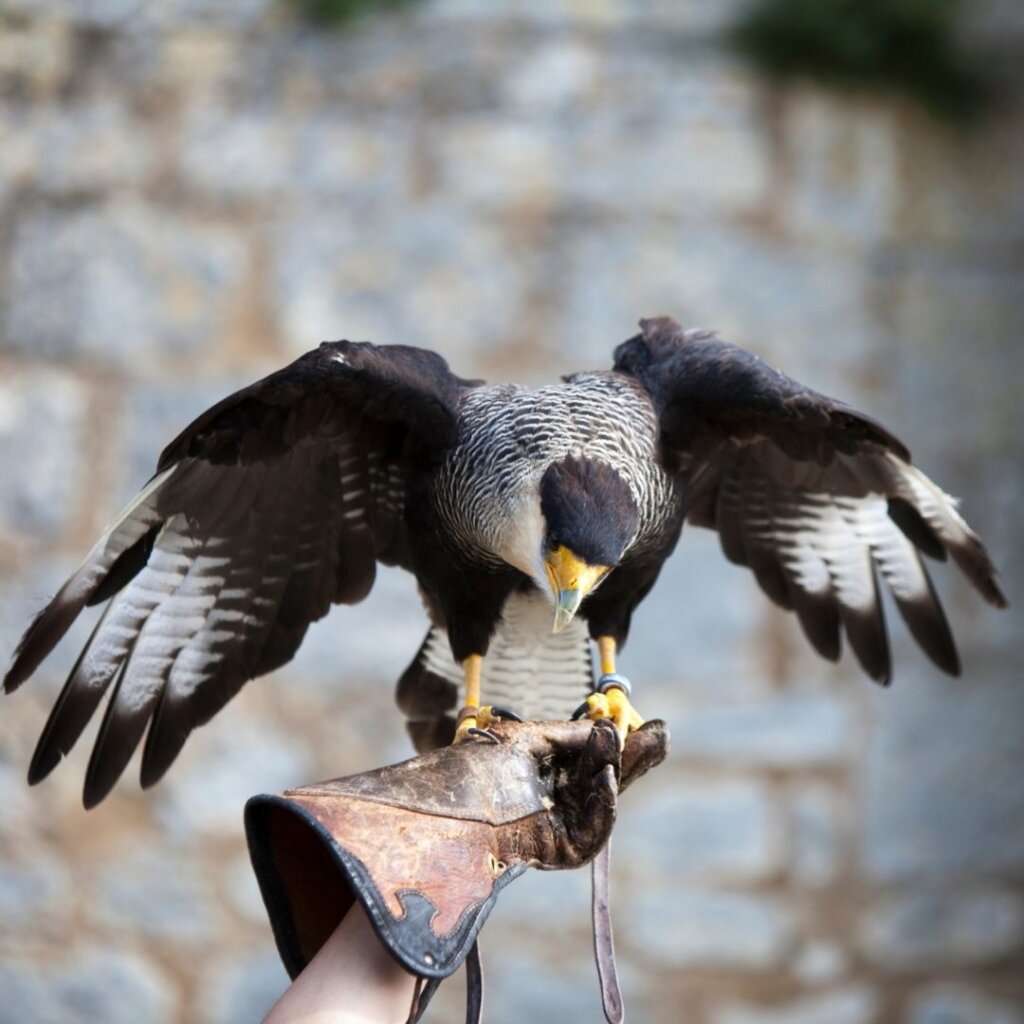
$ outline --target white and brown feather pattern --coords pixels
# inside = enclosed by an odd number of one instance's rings
[[[841,630],[869,676],[886,683],[892,671],[878,578],[884,582],[915,639],[940,669],[956,674],[960,669],[953,637],[916,543],[890,511],[893,498],[906,502],[902,523],[921,521],[931,533],[933,542],[920,538],[929,553],[948,552],[988,599],[999,605],[1003,598],[992,582],[993,571],[982,546],[945,495],[917,469],[894,454],[875,448],[856,455],[837,455],[829,465],[791,459],[769,441],[730,447],[717,453],[713,473],[704,472],[700,489],[694,493],[690,521],[717,529],[728,559],[751,568],[763,590],[780,606],[795,611],[808,638],[819,653],[833,660],[839,656]]]
[[[153,718],[143,764],[143,782],[155,781],[177,753],[190,731],[213,715],[247,680],[291,658],[310,623],[323,616],[338,596],[357,601],[371,586],[375,565],[362,517],[349,515],[359,495],[343,494],[338,458],[322,445],[299,445],[269,465],[213,466],[200,460],[186,460],[154,492],[151,506],[162,522],[145,565],[115,596],[84,650],[45,729],[32,768],[33,777],[43,777],[75,741],[106,690],[114,685],[87,774],[86,803],[101,799],[117,779]],[[123,520],[113,533],[131,535]],[[135,506],[128,518],[140,516]]]
[[[405,468],[394,440],[401,424],[362,417],[346,396],[331,395],[322,376],[303,386],[308,369],[301,365],[237,394],[201,417],[164,454],[165,467],[122,514],[25,635],[4,685],[10,690],[27,678],[87,604],[111,600],[71,673],[43,731],[30,770],[30,782],[44,778],[72,746],[107,692],[111,693],[86,775],[85,804],[90,807],[109,792],[149,727],[142,764],[142,784],[150,785],[164,773],[193,729],[213,716],[247,680],[286,663],[294,654],[310,623],[324,616],[332,604],[359,602],[372,587],[378,551],[401,561]],[[355,347],[356,355],[380,360],[377,350]]]

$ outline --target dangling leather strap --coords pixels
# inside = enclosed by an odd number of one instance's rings
[[[425,995],[425,986],[426,978],[417,975],[416,979],[411,1003],[409,1013],[406,1020],[406,1024],[416,1024],[425,1010],[430,998],[431,993]]]
[[[617,972],[615,957],[609,901],[610,848],[611,842],[610,837],[592,862],[592,907],[594,950],[605,1016],[609,1024],[621,1024],[624,1020],[624,1007]]]
[[[484,988],[482,962],[479,949],[478,941],[474,941],[465,959],[467,993],[466,1012],[466,1024],[481,1024],[482,1020]],[[439,978],[426,979],[422,977],[417,977],[409,1013],[406,1024],[417,1024],[426,1010],[443,979]]]
[[[484,990],[483,971],[478,941],[474,941],[465,961],[467,992],[467,1005],[466,1020],[467,1024],[481,1024],[483,1011]]]

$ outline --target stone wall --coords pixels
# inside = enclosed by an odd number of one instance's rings
[[[5,0],[0,12],[0,645],[3,654],[121,503],[148,476],[161,445],[211,401],[329,337],[436,346],[462,374],[539,381],[581,366],[603,366],[640,315],[671,313],[688,323],[711,325],[805,380],[883,417],[965,510],[1001,563],[1011,601],[1022,594],[1021,420],[1024,218],[1024,97],[1012,81],[986,129],[956,136],[895,101],[831,98],[808,88],[770,91],[713,44],[738,1],[437,0],[334,37],[298,26],[268,0]],[[675,740],[670,764],[627,796],[616,844],[615,915],[631,1019],[699,1024],[1020,1024],[1024,1019],[1024,704],[1016,610],[995,614],[944,566],[935,572],[962,645],[964,678],[940,678],[890,614],[898,671],[891,691],[871,687],[847,658],[835,668],[810,655],[793,621],[771,608],[747,573],[724,562],[713,534],[690,532],[640,616],[621,667],[638,683],[640,708],[670,720]],[[188,745],[166,781],[143,795],[132,777],[89,815],[78,801],[91,736],[35,791],[22,781],[37,734],[87,627],[0,710],[0,1023],[253,1022],[286,983],[244,855],[239,812],[247,795],[400,758],[408,750],[392,700],[393,682],[419,643],[425,622],[409,580],[387,571],[370,600],[314,627],[294,664],[250,686]],[[505,896],[486,935],[490,1021],[598,1019],[589,945],[586,873],[522,879]],[[1024,39],[1024,20],[1013,4],[975,5],[973,32],[1011,67]],[[449,984],[429,1019],[457,1019],[459,992]]]

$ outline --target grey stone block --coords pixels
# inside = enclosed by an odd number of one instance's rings
[[[906,1024],[1020,1024],[1024,1019],[1024,1009],[1019,1005],[1013,1005],[962,985],[948,984],[939,984],[924,988],[913,995],[909,1002],[905,1018]]]
[[[1024,204],[1015,173],[1024,158],[1024,141],[1021,137],[1019,110],[1005,109],[993,124],[987,139],[957,140],[942,133],[919,131],[904,142],[916,147],[915,160],[905,164],[906,179],[898,225],[903,238],[938,249],[966,248],[978,245],[1012,245],[1019,239],[1024,218]],[[976,187],[983,178],[984,187]]]
[[[0,1024],[22,1024],[29,1021],[45,1021],[49,1024],[71,1024],[70,1017],[57,1000],[35,964],[25,960],[13,959],[0,966]]]
[[[150,15],[154,20],[159,19],[171,26],[193,22],[213,26],[221,26],[234,29],[253,28],[275,10],[273,0],[191,0],[171,0],[167,4],[162,4]],[[144,6],[143,13],[149,13]]]
[[[805,245],[770,243],[756,231],[687,219],[682,211],[655,218],[626,208],[613,219],[594,219],[575,224],[563,233],[565,286],[557,300],[559,350],[569,367],[606,364],[610,348],[633,333],[639,317],[669,314],[686,325],[717,329],[725,339],[755,351],[767,361],[817,389],[855,403],[859,397],[852,383],[862,375],[873,344],[868,302],[869,276],[864,266],[840,254]]]
[[[568,943],[580,938],[587,943],[590,924],[590,868],[573,871],[528,871],[501,896],[494,910],[494,927],[489,925],[485,934],[514,930],[519,937],[532,935],[539,944],[552,937],[539,925],[551,916],[560,921],[559,934],[556,944]],[[616,889],[626,862],[617,849],[612,856],[612,887]]]
[[[802,767],[840,762],[849,756],[853,735],[853,718],[849,707],[838,698],[822,693],[811,693],[804,695],[786,695],[751,699],[742,703],[695,705],[673,720],[673,749],[676,755],[694,759],[728,761],[734,764],[782,767]]]
[[[572,0],[554,0],[541,4],[532,3],[528,0],[502,0],[498,3],[481,0],[436,0],[430,10],[444,19],[473,21],[511,21],[517,23],[533,23],[544,27],[619,30],[630,27],[646,28],[697,35],[714,34],[730,24],[742,6],[740,0],[690,0],[683,2],[668,0],[648,0],[642,3],[620,0],[598,3],[577,3]]]
[[[114,190],[144,188],[158,168],[158,149],[145,135],[148,125],[132,117],[121,97],[98,96],[76,105],[53,111],[49,117],[37,115],[38,171],[34,182],[43,192],[59,195],[77,195],[103,193]]]
[[[764,971],[777,969],[788,959],[795,942],[797,925],[794,911],[782,901],[772,897],[674,886],[646,891],[631,904],[631,917],[619,927],[619,932],[631,946],[642,950],[655,964],[676,969],[701,968],[724,970]]]
[[[547,118],[577,114],[595,99],[603,81],[601,57],[592,40],[575,37],[553,38],[515,57],[502,82],[502,101],[512,110],[532,118]]]
[[[888,897],[879,897],[863,916],[857,933],[859,945],[865,957],[876,966],[887,971],[912,971],[921,969],[981,965],[997,961],[1024,943],[1024,899],[1011,889],[991,887],[965,890],[941,890],[896,893]]]
[[[4,923],[4,934],[0,942],[16,945],[25,932],[52,931],[54,923],[62,920],[67,906],[73,901],[70,876],[66,866],[53,856],[36,854],[30,863],[0,861],[0,918]],[[5,827],[9,823],[5,815]]]
[[[233,289],[244,272],[245,254],[243,242],[232,231],[166,214],[146,205],[125,201],[101,209],[88,209],[64,214],[51,210],[24,216],[15,227],[9,258],[7,304],[2,321],[7,346],[23,353],[55,359],[87,358],[132,368],[136,373],[154,375],[172,365],[172,360],[215,342],[223,331]]]
[[[193,1019],[208,1024],[252,1024],[261,1020],[291,982],[275,950],[266,949],[259,952],[249,952],[216,961],[210,966],[201,982]]]
[[[0,129],[6,142],[0,153],[0,201],[6,200],[10,193],[19,188],[31,187],[38,177],[40,160],[38,135],[33,124],[25,117],[20,105],[0,102]],[[5,57],[8,68],[19,49],[17,44],[23,42],[12,33],[9,37],[14,53],[8,54],[0,50],[0,54]],[[28,75],[30,68],[20,68],[21,74]],[[26,46],[20,52],[30,48]]]
[[[325,619],[312,625],[288,672],[330,693],[347,692],[358,693],[368,686],[381,688],[390,695],[401,674],[416,654],[428,630],[429,619],[417,592],[414,578],[403,570],[379,566],[371,594],[359,605],[333,608]]]
[[[836,790],[823,785],[806,784],[797,789],[792,796],[791,870],[794,880],[801,884],[812,886],[826,885],[835,879],[839,871],[842,848],[840,817]]]
[[[717,88],[715,69],[711,68],[699,79],[688,79],[699,95],[685,98],[691,102],[662,111],[657,119],[650,118],[626,124],[615,109],[606,115],[598,108],[568,136],[568,153],[558,154],[574,172],[562,176],[560,195],[567,203],[618,214],[624,206],[632,213],[676,215],[685,210],[687,218],[702,219],[711,215],[738,216],[754,211],[767,200],[770,184],[770,153],[767,137],[733,117],[707,119],[690,115],[689,110],[706,104]],[[737,97],[741,104],[748,96]]]
[[[169,981],[154,963],[126,951],[110,949],[83,953],[59,972],[53,981],[55,991],[62,1005],[68,1009],[78,1024],[135,1024],[143,1020],[157,1024],[174,1021],[177,1013],[177,998]]]
[[[310,198],[318,196],[363,202],[385,199],[400,201],[406,187],[413,131],[410,123],[397,118],[385,132],[343,111],[300,116],[283,105],[257,109],[239,109],[213,105],[195,108],[186,118],[178,172],[190,186],[226,203],[288,201],[298,194]]]
[[[247,853],[234,858],[223,867],[221,874],[221,889],[234,912],[247,922],[259,926],[269,926],[266,908]]]
[[[888,694],[870,694],[872,726],[866,760],[866,821],[862,836],[864,861],[869,872],[879,879],[950,878],[977,873],[1019,870],[1024,861],[1024,777],[1019,769],[1019,753],[1024,743],[1024,693],[1014,672],[1003,673],[994,666],[967,686],[922,667],[903,672]]]
[[[98,870],[88,910],[89,917],[96,924],[132,935],[145,936],[195,950],[212,945],[217,937],[217,913],[214,894],[208,883],[182,850],[167,846],[127,853]]]
[[[34,807],[25,782],[23,766],[16,763],[7,749],[1,749],[0,754],[0,804],[4,809],[4,826],[9,833],[27,836],[32,831],[31,821],[34,816]]]
[[[464,197],[467,201],[494,207],[543,208],[555,199],[561,179],[564,156],[556,127],[545,123],[510,118],[497,122],[485,112],[475,116],[455,119],[443,124],[434,142],[441,179],[446,191]]]
[[[715,532],[686,527],[674,555],[668,560],[655,587],[636,612],[627,644],[619,660],[619,668],[635,683],[637,703],[644,713],[668,718],[674,727],[690,712],[688,698],[729,700],[764,692],[768,685],[756,631],[752,626],[765,600],[748,572],[727,564]]]
[[[296,356],[321,340],[343,338],[389,343],[398,342],[439,348],[459,374],[473,374],[481,365],[485,350],[508,340],[527,302],[525,267],[509,255],[508,242],[500,227],[470,215],[462,206],[428,202],[411,208],[371,207],[362,210],[327,203],[314,212],[285,219],[273,237],[274,290],[284,339]]]
[[[1015,259],[998,249],[984,253],[953,256],[926,250],[917,255],[895,254],[877,265],[877,289],[888,310],[886,335],[878,340],[885,367],[884,389],[893,412],[886,418],[913,443],[915,459],[943,488],[965,499],[964,513],[979,528],[986,525],[988,502],[979,499],[987,490],[983,470],[1012,460],[1020,434],[1021,415],[1014,380],[1024,369],[1024,353],[1005,341],[1020,331],[1024,286]],[[1013,555],[1011,546],[992,549],[1004,559]],[[1020,485],[998,474],[1015,493]],[[963,411],[959,416],[947,415],[950,408]],[[973,490],[963,490],[967,483],[977,488],[978,500]]]
[[[31,961],[11,961],[0,967],[0,1024],[27,1024],[32,1021],[53,1024],[137,1024],[140,1020],[152,1024],[168,1024],[177,1019],[177,997],[170,982],[153,963],[131,952],[111,947],[104,947],[85,952],[75,952],[63,959],[61,965],[47,968]]]
[[[236,706],[227,710],[206,728],[195,731],[160,787],[152,793],[155,819],[170,835],[209,835],[240,836],[242,832],[242,807],[249,797],[260,792],[279,792],[288,787],[314,781],[308,738],[286,733],[277,723]]]
[[[272,5],[269,0],[174,0],[156,5],[149,4],[144,0],[74,0],[70,4],[60,0],[14,0],[9,6],[15,10],[32,15],[46,14],[60,16],[86,28],[120,31],[127,29],[151,29],[158,26],[179,26],[195,22],[243,27],[263,17]]]
[[[80,381],[63,369],[26,368],[9,371],[0,382],[0,463],[5,468],[0,477],[0,524],[9,531],[29,535],[36,539],[57,537],[67,526],[75,513],[75,499],[81,488],[87,467],[83,466],[84,451],[81,442],[88,401],[87,391]]]
[[[573,957],[557,950],[533,951],[526,949],[510,951],[509,955],[489,955],[486,934],[482,941],[486,963],[487,1002],[498,1011],[494,1019],[507,1021],[544,1020],[603,1020],[598,984],[590,953],[587,949]],[[461,977],[445,984],[454,991],[456,1004],[462,993]],[[447,1016],[435,1016],[436,1021],[462,1019],[464,1011],[460,1007],[458,1012]]]
[[[641,878],[714,879],[749,882],[763,879],[780,870],[783,862],[780,810],[764,785],[755,782],[694,780],[684,778],[658,779],[656,774],[623,799],[615,845],[616,853]]]
[[[185,122],[180,172],[191,186],[210,191],[223,198],[279,194],[288,184],[290,169],[290,133],[287,119],[269,112],[234,110],[204,106],[193,111]]]
[[[826,1024],[867,1024],[874,1020],[878,1003],[877,995],[867,986],[856,986],[804,997],[783,1005],[743,1005],[728,1003],[716,1008],[710,1016],[711,1024]]]
[[[791,89],[781,109],[781,141],[790,168],[775,198],[774,213],[784,221],[787,230],[819,246],[823,242],[852,248],[884,241],[898,233],[898,211],[902,196],[901,183],[902,131],[894,111],[875,101],[833,97],[813,87]]]
[[[793,976],[805,985],[816,986],[835,982],[849,969],[849,956],[843,947],[831,942],[819,940],[813,940],[802,945],[793,958],[792,968]]]

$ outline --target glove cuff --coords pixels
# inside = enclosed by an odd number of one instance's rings
[[[423,814],[340,795],[330,797],[326,784],[308,796],[302,789],[285,796],[256,796],[245,807],[245,825],[250,854],[282,962],[293,979],[304,969],[358,899],[385,948],[410,972],[429,978],[445,978],[461,965],[502,888],[527,869],[523,861],[505,866],[489,854],[488,825],[472,821],[425,819]],[[417,843],[416,830],[421,834],[429,827],[429,843]],[[388,818],[382,830],[380,816]]]

